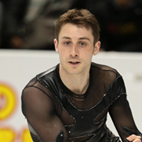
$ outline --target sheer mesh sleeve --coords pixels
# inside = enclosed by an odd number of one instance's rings
[[[140,134],[140,133],[135,124],[131,111],[129,104],[126,97],[127,97],[126,95],[122,95],[121,97],[116,100],[110,108],[110,115],[119,134],[122,140],[125,141],[127,136],[131,135],[131,133],[127,133],[126,129],[123,128],[126,128],[130,130],[133,131],[133,134],[138,134],[136,135]]]
[[[30,125],[34,130],[35,133],[31,136],[33,137],[37,137],[36,141],[39,142],[54,142],[52,141],[59,142],[67,142],[67,134],[65,129],[61,121],[56,114],[54,110],[54,104],[52,98],[46,94],[45,93],[39,85],[41,85],[37,82],[33,83],[32,85],[32,83],[23,90],[22,97],[22,109],[23,113],[27,119],[27,120]],[[33,139],[34,141],[34,138]]]

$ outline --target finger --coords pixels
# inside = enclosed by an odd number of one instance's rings
[[[136,139],[132,142],[141,142],[141,140],[140,139]]]
[[[132,135],[126,138],[126,139],[131,142],[131,141],[134,142],[141,142],[141,137],[140,136]]]
[[[124,141],[126,142],[142,142],[140,139],[136,139],[132,141],[126,140]]]

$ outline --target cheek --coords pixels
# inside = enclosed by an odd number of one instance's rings
[[[86,50],[84,54],[87,56],[92,56],[94,52],[94,48],[90,48]]]
[[[91,60],[93,55],[93,51],[89,51],[87,52],[87,51],[83,53],[85,54],[82,54],[82,58],[84,58],[84,60],[89,61]]]

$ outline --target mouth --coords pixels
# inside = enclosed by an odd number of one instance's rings
[[[79,64],[81,62],[75,61],[69,61],[70,64],[75,65]]]

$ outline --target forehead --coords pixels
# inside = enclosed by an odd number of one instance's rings
[[[82,36],[83,38],[84,36],[89,38],[93,38],[92,29],[90,28],[86,28],[85,26],[81,25],[77,25],[70,23],[66,23],[68,24],[64,24],[61,28],[59,35],[59,38],[61,38],[65,36],[71,37],[72,38],[76,38],[74,37],[79,38]]]

